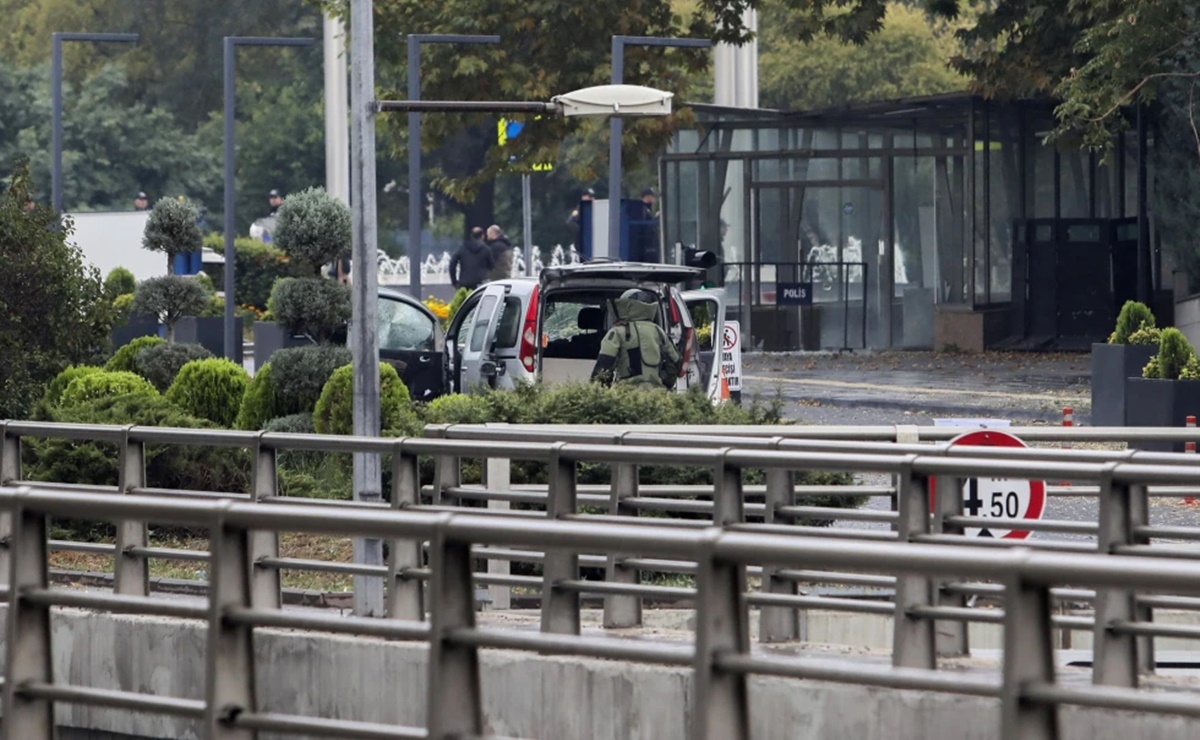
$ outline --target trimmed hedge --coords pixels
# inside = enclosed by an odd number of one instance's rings
[[[164,393],[169,389],[180,369],[189,362],[213,357],[212,353],[201,345],[188,343],[166,343],[147,347],[138,353],[136,360],[139,373],[153,384],[159,391]]]
[[[271,360],[276,403],[274,416],[283,416],[298,413],[313,413],[326,383],[338,368],[351,363],[351,351],[343,346],[321,345],[311,345],[302,347],[284,349],[275,353]]]
[[[106,368],[85,365],[73,366],[68,367],[59,373],[48,385],[43,395],[42,402],[46,408],[57,407],[66,388],[76,379],[88,375],[104,372]]]
[[[328,342],[333,335],[346,326],[351,317],[351,296],[349,286],[320,278],[283,278],[276,283],[271,293],[268,309],[275,321],[294,334],[309,335],[319,342]]]
[[[250,377],[242,366],[224,357],[190,361],[182,367],[166,395],[167,399],[191,415],[211,421],[223,427],[231,427],[237,418]]]
[[[72,380],[62,392],[59,401],[59,407],[70,407],[105,398],[127,395],[158,396],[159,392],[148,380],[134,373],[126,371],[101,371],[81,375]]]
[[[265,312],[274,285],[280,278],[301,276],[308,273],[302,267],[292,264],[279,248],[252,238],[243,237],[235,239],[235,295],[240,306],[250,306]],[[224,242],[221,234],[213,234],[205,239],[204,245],[221,254],[224,249]],[[224,272],[223,264],[210,267],[214,284],[223,286]]]
[[[235,429],[252,431],[265,429],[268,422],[279,416],[273,373],[273,367],[270,362],[258,369],[246,388],[234,425]],[[311,415],[305,415],[311,419]]]
[[[166,340],[157,336],[143,336],[134,339],[116,350],[112,356],[105,365],[104,369],[110,371],[123,371],[140,373],[137,358],[141,350],[154,346],[166,344]]]
[[[313,415],[314,428],[319,434],[352,434],[353,384],[353,365],[346,365],[337,369],[326,383],[315,407]],[[380,410],[381,429],[410,428],[413,413],[408,389],[400,379],[395,368],[385,362],[380,364]]]

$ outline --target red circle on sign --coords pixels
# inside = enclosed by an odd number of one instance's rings
[[[736,346],[738,339],[738,333],[732,326],[726,325],[724,328],[722,336],[722,341],[723,349],[727,351],[732,350],[734,346]]]
[[[978,430],[961,434],[950,441],[950,446],[988,446],[1022,448],[1028,447],[1022,440],[1008,433],[992,430]],[[1046,498],[1044,481],[1029,480],[1029,503],[1023,515],[1018,518],[1034,520],[1040,519],[1044,511]],[[1024,530],[1012,530],[1000,537],[1004,539],[1027,539],[1032,532]],[[935,504],[936,478],[930,477],[929,484],[930,505],[932,510]]]

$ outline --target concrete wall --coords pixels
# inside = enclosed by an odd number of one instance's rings
[[[551,658],[504,651],[486,651],[482,658],[487,732],[502,735],[559,740],[685,740],[687,711],[693,698],[688,670],[573,658]],[[261,710],[419,725],[424,721],[426,649],[421,645],[261,629],[256,639]],[[754,738],[758,740],[948,738],[988,740],[998,737],[998,712],[995,700],[767,678],[753,679],[751,693]],[[204,624],[62,610],[54,618],[56,680],[79,685],[197,698],[204,695]],[[1083,740],[1136,737],[1147,740],[1200,736],[1200,721],[1112,712],[1067,709],[1064,738]],[[63,727],[139,737],[192,739],[203,736],[195,723],[129,712],[60,705],[57,714]],[[857,656],[857,660],[884,663],[879,657]],[[1086,681],[1086,672],[1075,672],[1073,680]],[[823,660],[845,660],[830,652]]]

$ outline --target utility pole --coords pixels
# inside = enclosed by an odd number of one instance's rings
[[[377,260],[375,111],[373,25],[373,0],[350,0],[351,122],[352,283],[352,314],[349,336],[353,368],[353,432],[355,436],[378,437],[380,433],[380,397],[377,310],[378,275]],[[380,457],[373,453],[353,453],[353,491],[355,501],[377,502],[382,500]],[[354,576],[354,613],[360,616],[384,616],[383,579],[375,576]],[[355,564],[383,566],[382,541],[377,538],[356,537],[354,541]]]

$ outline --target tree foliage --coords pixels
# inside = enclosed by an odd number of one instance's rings
[[[42,387],[68,365],[83,363],[102,354],[107,347],[112,314],[111,302],[105,299],[100,273],[86,262],[79,249],[68,242],[73,227],[69,219],[60,224],[60,218],[44,207],[25,210],[29,186],[27,170],[21,166],[10,180],[7,191],[0,196],[0,282],[0,359],[0,418],[23,418],[42,393]]]
[[[288,196],[278,212],[274,241],[292,262],[304,265],[315,274],[319,275],[321,266],[349,253],[351,244],[351,212],[345,204],[329,195],[323,188],[310,188],[304,191]]]
[[[178,275],[168,275],[148,279],[139,284],[134,295],[133,312],[151,314],[158,317],[165,327],[166,340],[173,343],[175,326],[182,317],[199,313],[208,302],[209,296],[200,283],[192,278]]]
[[[200,251],[203,241],[203,236],[197,223],[199,216],[196,206],[182,199],[165,198],[156,203],[147,221],[144,231],[142,244],[145,249],[166,253],[169,260],[178,254]]]

